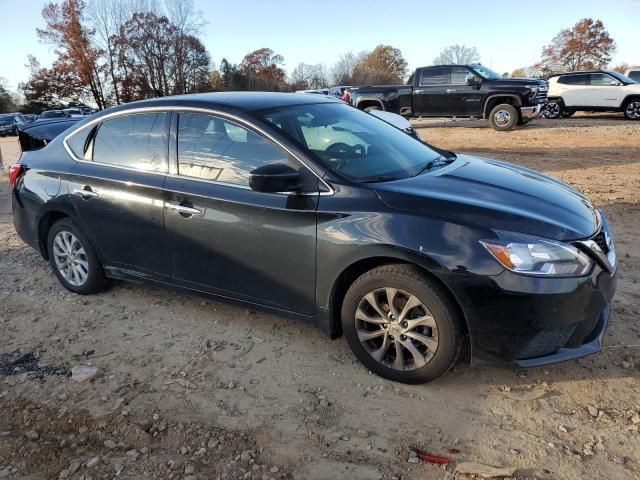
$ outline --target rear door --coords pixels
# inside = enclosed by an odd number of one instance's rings
[[[482,115],[482,100],[483,94],[480,89],[481,79],[473,72],[468,68],[461,66],[455,66],[451,68],[450,82],[446,91],[448,95],[449,112],[451,115],[468,116]],[[474,75],[478,86],[467,86],[466,81],[467,75]]]
[[[172,125],[172,138],[178,138],[171,147],[177,173],[166,178],[166,233],[170,251],[174,282],[187,287],[304,314],[313,314],[315,303],[315,286],[316,212],[318,198],[317,177],[313,177],[306,195],[255,192],[249,188],[249,173],[259,166],[274,163],[287,163],[305,174],[312,174],[286,151],[243,123],[224,116],[223,114],[175,113]]]
[[[170,279],[170,264],[164,230],[163,207],[163,186],[168,166],[168,131],[170,114],[154,112],[127,115],[105,120],[91,130],[81,130],[67,140],[67,146],[78,160],[72,171],[68,187],[84,231],[89,235],[106,265],[136,272],[143,275],[163,280]]]
[[[412,110],[414,115],[435,116],[444,116],[449,115],[448,95],[447,90],[449,88],[451,67],[436,67],[423,68],[418,75],[420,76],[414,84],[416,85],[413,90],[413,97]]]
[[[589,79],[589,74],[572,74],[570,75],[565,75],[558,78],[557,82],[558,94],[562,97],[564,104],[568,107],[576,106],[574,107],[590,106],[593,104],[589,103],[594,101],[590,94]]]

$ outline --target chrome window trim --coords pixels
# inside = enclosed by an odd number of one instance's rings
[[[249,186],[232,184],[171,173],[169,162],[167,164],[167,172],[144,170],[118,165],[91,161],[78,158],[73,152],[67,143],[70,138],[85,129],[113,118],[130,115],[160,112],[192,112],[211,115],[216,115],[233,121],[242,125],[266,138],[289,154],[298,161],[317,178],[329,191],[307,192],[298,193],[298,195],[314,195],[329,196],[335,193],[333,187],[325,181],[297,155],[291,151],[288,147],[261,128],[242,118],[224,111],[200,107],[173,106],[140,107],[131,109],[113,112],[91,120],[81,127],[65,136],[62,141],[64,148],[74,161],[79,162],[104,166],[142,173],[146,173],[167,176],[220,185],[251,190]],[[286,195],[296,194],[296,192],[290,192]]]

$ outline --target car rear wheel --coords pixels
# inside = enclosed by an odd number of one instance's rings
[[[358,278],[350,287],[343,301],[342,320],[343,332],[354,354],[369,370],[385,378],[404,383],[423,383],[436,379],[453,366],[459,355],[462,343],[461,322],[456,309],[447,295],[416,267],[401,264],[383,266],[370,270]]]
[[[86,295],[95,293],[103,289],[106,284],[106,279],[101,265],[93,248],[88,240],[75,223],[69,219],[62,219],[55,223],[51,228],[48,235],[48,247],[49,259],[56,276],[65,288],[75,293]]]
[[[624,113],[626,118],[632,120],[640,120],[640,99],[634,99],[627,102],[625,106]]]
[[[550,119],[556,119],[560,117],[563,112],[563,108],[558,100],[550,100],[546,103],[544,113],[544,117]]]
[[[492,128],[499,131],[507,131],[516,128],[519,120],[519,114],[515,107],[509,104],[501,104],[496,106],[491,110],[489,118]]]

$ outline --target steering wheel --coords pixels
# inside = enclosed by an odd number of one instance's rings
[[[340,158],[336,167],[338,169],[340,169],[348,164],[352,160],[355,158],[360,158],[364,157],[366,153],[366,149],[363,145],[359,144],[352,146],[342,142],[338,142],[331,145],[325,149],[325,152],[339,154]]]

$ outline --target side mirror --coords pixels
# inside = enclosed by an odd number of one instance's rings
[[[297,170],[285,164],[278,163],[276,164],[270,164],[259,167],[250,172],[249,183],[252,190],[265,193],[294,192],[300,190],[300,175]]]
[[[479,85],[479,83],[475,76],[476,75],[470,74],[465,77],[465,84],[468,86],[475,86]]]

